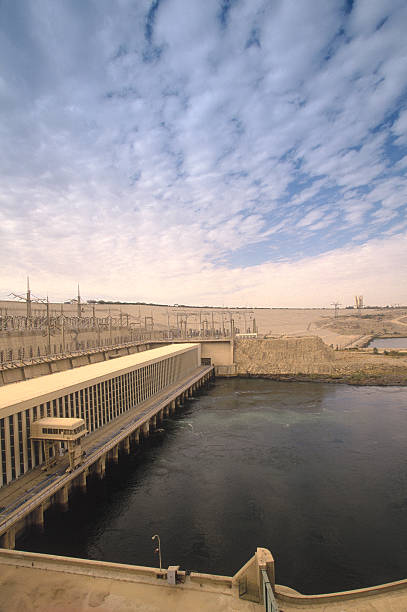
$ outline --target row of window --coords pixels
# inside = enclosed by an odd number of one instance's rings
[[[85,422],[86,429],[91,432],[116,418],[124,412],[151,397],[167,386],[186,376],[191,369],[197,365],[195,359],[191,359],[191,350],[145,366],[134,371],[79,390],[10,416],[0,419],[0,445],[1,463],[0,486],[10,482],[43,461],[42,442],[30,440],[30,424],[34,421],[46,417],[82,418]]]
[[[86,425],[82,425],[72,430],[72,429],[68,428],[61,429],[53,428],[49,428],[43,427],[42,430],[42,434],[60,435],[65,434],[72,434],[70,435],[76,434],[84,430]]]

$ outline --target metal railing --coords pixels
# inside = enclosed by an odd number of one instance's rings
[[[44,354],[32,357],[26,356],[19,358],[11,359],[3,359],[0,363],[0,369],[8,369],[15,366],[19,367],[27,365],[46,363],[53,361],[67,359],[74,357],[91,355],[96,353],[112,351],[130,347],[147,344],[151,341],[147,339],[148,340],[133,340],[125,343],[117,344],[102,344],[96,347],[65,351],[54,353]]]
[[[262,583],[263,587],[263,595],[264,607],[267,612],[279,612],[279,611],[273,590],[266,570],[261,568]]]

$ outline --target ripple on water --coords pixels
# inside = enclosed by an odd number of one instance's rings
[[[231,575],[250,558],[257,546],[269,546],[275,557],[279,583],[286,584],[306,593],[331,591],[376,584],[406,577],[407,557],[407,433],[406,422],[407,390],[402,388],[375,388],[307,383],[288,383],[265,380],[230,379],[221,381],[165,423],[165,433],[143,443],[141,452],[109,470],[105,481],[92,483],[87,496],[75,495],[69,513],[47,512],[45,534],[32,534],[16,544],[22,549],[96,558],[145,565],[156,564],[150,537],[155,533],[160,533],[165,564],[181,564],[185,569]]]

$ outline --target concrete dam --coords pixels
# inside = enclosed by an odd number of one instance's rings
[[[87,476],[93,473],[103,477],[107,459],[118,460],[119,447],[128,453],[132,444],[137,444],[141,437],[145,437],[186,398],[213,376],[213,366],[202,365],[200,344],[177,344],[32,379],[0,387],[0,484],[0,535],[3,548],[14,548],[16,536],[28,526],[44,524],[44,510],[54,503],[67,507],[70,488],[77,486],[86,488]]]
[[[32,526],[43,527],[45,511],[53,505],[67,511],[71,494],[76,488],[86,492],[89,479],[103,478],[108,463],[117,463],[120,456],[134,453],[143,439],[147,437],[187,399],[211,380],[215,373],[228,376],[292,372],[295,368],[304,373],[320,367],[333,368],[334,354],[318,340],[289,339],[265,341],[216,341],[166,344],[152,341],[147,350],[130,354],[130,347],[112,350],[102,358],[97,352],[80,357],[81,363],[70,360],[46,363],[41,371],[35,372],[35,366],[18,366],[6,371],[17,382],[0,386],[0,524],[2,577],[0,587],[10,605],[20,606],[13,594],[12,584],[36,599],[39,609],[51,609],[54,601],[45,597],[46,592],[63,592],[65,609],[93,609],[108,610],[107,601],[115,597],[130,610],[137,609],[134,598],[157,610],[273,610],[344,610],[357,610],[361,601],[380,609],[404,610],[407,588],[406,580],[351,592],[313,596],[301,594],[276,584],[273,557],[267,549],[259,548],[248,562],[231,577],[183,571],[177,566],[154,568],[63,557],[14,550],[16,538]],[[66,603],[77,588],[79,600],[70,607]]]

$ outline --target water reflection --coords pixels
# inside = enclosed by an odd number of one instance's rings
[[[165,433],[149,440],[137,455],[122,458],[118,466],[111,466],[104,482],[91,481],[88,495],[74,494],[67,515],[53,511],[47,512],[45,533],[31,535],[16,545],[23,549],[145,565],[155,565],[150,535],[160,533],[165,564],[181,564],[185,569],[231,575],[248,560],[257,546],[268,546],[276,557],[277,581],[308,593],[354,588],[406,577],[407,545],[407,436],[405,411],[407,390],[399,388],[357,388],[341,385],[305,383],[283,383],[264,380],[225,379],[164,424]]]

